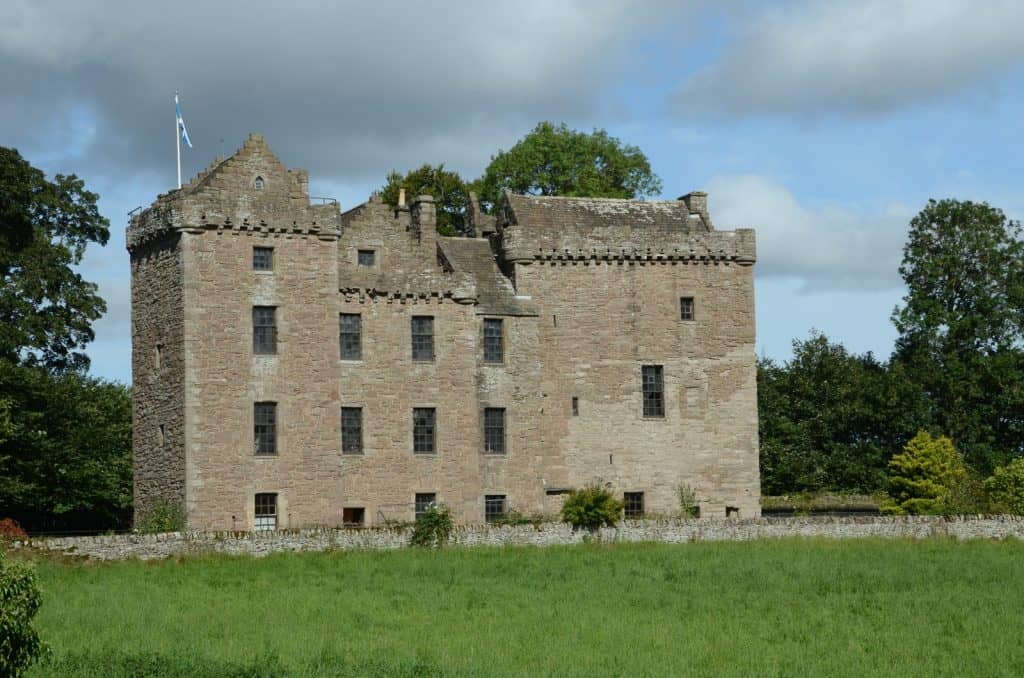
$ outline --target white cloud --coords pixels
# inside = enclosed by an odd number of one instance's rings
[[[901,281],[897,272],[911,214],[909,210],[899,205],[884,206],[876,212],[858,213],[836,206],[810,208],[800,204],[787,188],[764,177],[755,175],[715,176],[708,183],[710,209],[717,228],[753,227],[757,230],[758,276],[799,279],[803,292],[845,290],[885,290],[899,287]]]
[[[670,106],[677,114],[743,117],[754,115],[809,116],[824,114],[871,115],[952,96],[1024,63],[1024,44],[1019,29],[1024,20],[1024,3],[1014,0],[837,0],[828,2],[801,1],[769,6],[751,15],[730,17],[735,27],[720,57],[688,79],[670,97]]]

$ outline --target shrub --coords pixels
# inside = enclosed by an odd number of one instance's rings
[[[418,547],[425,547],[430,548],[443,546],[449,539],[453,523],[450,509],[442,504],[432,504],[415,520],[410,541],[410,545]]]
[[[603,525],[614,526],[621,517],[624,505],[623,501],[617,500],[607,489],[595,484],[571,492],[565,500],[562,510],[562,519],[571,524],[577,529],[582,528],[593,530]]]
[[[186,523],[183,509],[179,503],[163,500],[158,500],[135,521],[135,531],[146,534],[184,531]]]
[[[1024,515],[1024,457],[1017,457],[1004,466],[999,467],[994,470],[993,475],[984,481],[984,489],[992,504],[1000,510],[1009,513]]]
[[[883,514],[895,515],[912,514],[938,514],[950,512],[954,507],[955,499],[969,480],[968,471],[950,439],[944,436],[935,437],[922,430],[905,447],[903,452],[893,456],[889,463],[889,481],[891,498],[880,507]]]
[[[0,548],[0,676],[20,676],[44,653],[44,647],[35,629],[31,626],[31,622],[40,605],[40,594],[36,585],[34,573],[30,570],[21,566],[6,565],[4,551]]]
[[[0,521],[0,542],[7,540],[26,539],[29,537],[17,521],[11,518],[6,518]]]
[[[696,490],[692,486],[685,484],[681,484],[676,488],[679,505],[680,516],[684,518],[694,518],[699,517],[699,506],[696,497]]]

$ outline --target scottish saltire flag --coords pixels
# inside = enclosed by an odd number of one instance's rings
[[[177,123],[181,143],[186,144],[190,149],[192,146],[183,118],[181,111],[177,93],[176,92],[175,99]]]

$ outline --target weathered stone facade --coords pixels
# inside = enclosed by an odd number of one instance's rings
[[[164,501],[181,507],[192,530],[250,530],[255,524],[255,494],[276,495],[275,525],[282,528],[340,525],[345,517],[368,524],[413,519],[415,494],[435,494],[463,524],[485,520],[485,495],[505,496],[507,508],[524,513],[555,513],[567,489],[598,481],[618,493],[641,493],[645,512],[677,512],[679,485],[692,487],[703,516],[759,516],[753,289],[754,231],[715,231],[702,192],[660,202],[506,196],[495,219],[470,206],[475,239],[437,236],[433,201],[424,195],[395,210],[376,197],[342,214],[336,204],[310,205],[305,172],[285,169],[256,134],[235,154],[213,165],[185,187],[162,196],[129,225],[127,240],[132,262],[135,500],[138,514]],[[276,404],[274,454],[255,454],[254,404]],[[267,355],[254,352],[253,307],[272,307],[277,345]],[[413,408],[434,409],[434,451],[413,452]],[[341,359],[339,314],[357,315],[361,340],[358,355]],[[645,417],[642,367],[660,368],[662,410]],[[431,359],[413,360],[412,317],[432,317]],[[361,450],[342,452],[341,408],[359,408]],[[499,452],[484,450],[486,408],[504,410]],[[484,354],[484,323],[492,331],[500,325],[500,360]],[[255,270],[253,247],[272,248],[272,267]],[[692,320],[681,313],[682,298],[692,299]]]

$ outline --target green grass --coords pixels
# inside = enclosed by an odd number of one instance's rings
[[[855,676],[1024,675],[1024,542],[790,540],[679,545],[638,545],[276,555],[266,558],[197,557],[162,562],[82,563],[37,562],[45,600],[37,624],[54,652],[32,675],[135,676],[407,675],[708,676]]]

